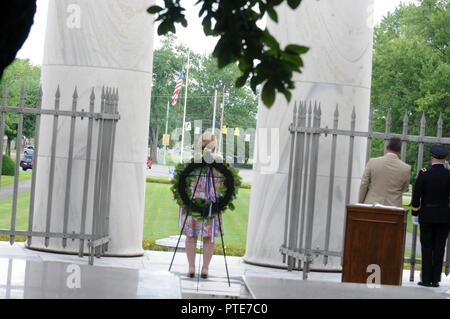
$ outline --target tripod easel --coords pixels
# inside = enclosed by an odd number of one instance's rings
[[[221,237],[222,250],[223,252],[225,265],[227,276],[228,283],[229,287],[231,286],[228,268],[226,256],[225,246],[224,242],[222,225],[220,213],[218,217],[219,226],[219,230]],[[177,253],[182,234],[183,234],[190,211],[186,208],[185,215],[183,225],[181,229],[179,237],[174,252],[169,268],[170,272],[175,258],[176,253]],[[215,187],[214,178],[212,167],[208,165],[207,168],[208,172],[207,173],[207,178],[212,180],[213,194],[213,198],[217,198],[217,195]],[[193,192],[192,194],[191,201],[194,199],[197,188],[203,171],[203,167],[201,167],[199,174],[197,177]],[[205,220],[209,216],[204,216],[204,213],[202,213],[202,230],[201,239],[203,244],[203,228]],[[200,266],[199,268],[197,282],[197,291],[198,289],[200,273]],[[200,253],[203,254],[203,245]],[[213,232],[210,236],[214,236]]]

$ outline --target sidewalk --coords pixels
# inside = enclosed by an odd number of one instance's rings
[[[185,253],[177,253],[171,272],[180,279],[183,298],[247,298],[251,297],[244,284],[243,278],[252,276],[283,280],[300,280],[302,272],[288,272],[283,269],[278,269],[256,266],[247,264],[239,257],[227,257],[231,286],[228,286],[224,260],[223,256],[213,256],[209,272],[210,277],[206,280],[199,278],[190,279],[185,274],[187,270]],[[89,266],[96,268],[103,267],[146,270],[148,273],[169,274],[168,269],[173,253],[169,252],[146,251],[143,257],[122,258],[114,257],[104,257],[95,260],[95,266]],[[11,246],[6,242],[0,242],[0,258],[29,260],[39,262],[57,262],[87,265],[87,257],[81,258],[77,256],[56,254],[29,250],[20,243]],[[426,289],[425,297],[432,291],[441,297],[450,298],[450,277],[444,277],[440,288],[424,288],[417,286],[420,273],[416,271],[414,283],[409,282],[409,271],[404,271],[403,280],[403,287],[414,287],[419,294]],[[341,273],[324,273],[314,272],[309,275],[309,282],[340,283]]]

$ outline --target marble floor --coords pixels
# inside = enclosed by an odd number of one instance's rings
[[[346,283],[325,281],[309,280],[278,278],[264,276],[244,275],[244,281],[251,297],[257,299],[266,299],[270,298],[283,299],[409,299],[442,299],[449,298],[450,294],[446,293],[440,293],[430,288],[401,286],[390,286],[370,287],[365,284]]]
[[[230,280],[229,286],[223,256],[213,256],[207,281],[198,277],[191,279],[186,277],[186,261],[184,253],[177,253],[170,273],[168,269],[173,253],[169,252],[146,251],[142,257],[123,258],[113,257],[105,257],[95,260],[95,266],[87,266],[87,258],[70,255],[65,255],[29,250],[19,243],[11,246],[6,242],[0,242],[0,298],[181,298],[248,298],[261,296],[247,288],[243,278],[252,278],[255,285],[265,285],[274,282],[297,286],[292,290],[267,289],[263,298],[283,298],[287,296],[293,298],[316,298],[327,285],[336,293],[341,287],[339,273],[323,273],[315,272],[310,274],[308,283],[301,283],[301,272],[288,272],[282,269],[269,268],[246,264],[240,257],[227,257]],[[416,298],[450,298],[450,277],[444,277],[440,288],[422,288],[409,281],[409,271],[404,272],[403,288],[410,288],[408,292],[398,293],[390,288],[386,296],[401,298],[402,294],[412,295]],[[351,290],[356,291],[361,288],[351,289],[349,293],[345,286],[341,296],[352,297]],[[419,277],[419,272],[415,272],[415,282]],[[383,288],[374,294],[383,293]],[[324,299],[330,294],[322,294]],[[314,286],[318,289],[313,291]]]

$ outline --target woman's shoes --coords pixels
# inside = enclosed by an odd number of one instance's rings
[[[208,270],[202,269],[201,274],[201,278],[203,279],[207,279],[208,277]],[[187,272],[187,277],[190,278],[194,278],[195,276],[195,270],[189,269],[188,274]]]

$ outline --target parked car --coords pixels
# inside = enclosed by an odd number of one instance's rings
[[[23,170],[26,171],[33,168],[33,157],[34,151],[29,149],[25,151],[21,161],[20,162],[20,168],[21,166]]]
[[[34,151],[34,145],[26,145],[24,148],[24,154],[33,153]]]

